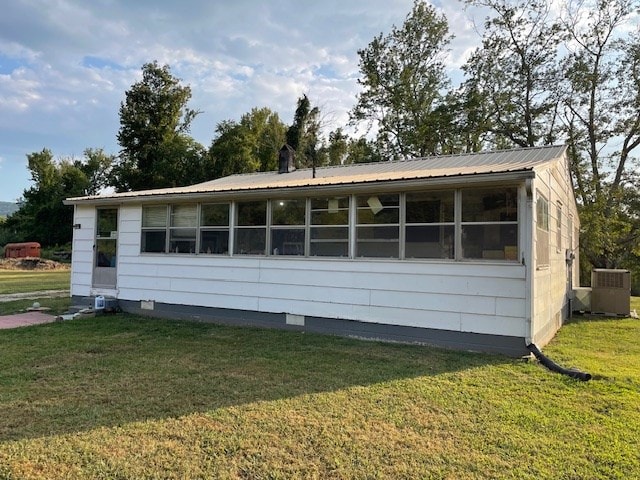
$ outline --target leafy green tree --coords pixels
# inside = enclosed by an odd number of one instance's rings
[[[71,242],[72,234],[73,208],[63,205],[64,198],[98,193],[104,185],[104,174],[109,170],[113,157],[98,149],[86,149],[83,160],[73,159],[54,160],[52,152],[47,149],[26,155],[33,185],[24,191],[19,210],[8,217],[0,227],[0,243],[6,243],[10,241],[36,241],[47,247]]]
[[[570,36],[569,53],[563,62],[566,82],[565,109],[564,116],[572,163],[572,173],[576,181],[576,191],[581,207],[582,234],[581,245],[585,256],[594,267],[629,268],[640,263],[640,232],[637,149],[640,145],[640,36],[637,31],[625,37],[631,19],[638,5],[630,0],[597,0],[566,5],[564,15],[565,24]]]
[[[319,118],[320,112],[319,107],[312,107],[306,94],[298,99],[293,121],[292,125],[288,129],[286,133],[286,141],[296,152],[296,162],[299,167],[309,167],[314,164],[318,166],[323,163],[320,158],[320,131],[321,127]]]
[[[468,106],[467,111],[487,120],[483,126],[492,134],[494,144],[524,147],[553,143],[558,140],[558,110],[560,91],[556,86],[560,84],[557,64],[559,47],[564,36],[564,30],[559,19],[552,17],[550,4],[545,0],[512,1],[508,0],[467,0],[466,4],[489,9],[494,15],[486,18],[481,48],[477,48],[463,68],[469,79],[465,84],[467,100],[476,101]]]
[[[329,165],[341,165],[346,163],[349,151],[350,140],[340,127],[334,131],[330,132],[327,145],[322,147],[321,157],[326,157],[326,163]]]
[[[341,128],[338,128],[334,131],[330,132],[328,139],[319,150],[319,156],[322,160],[319,166],[330,165],[340,165],[358,163],[366,163],[382,161],[383,157],[379,152],[375,143],[364,137],[356,138],[352,138],[345,134]]]
[[[116,160],[115,156],[110,154],[106,154],[103,149],[98,149],[88,148],[84,150],[84,160],[74,160],[72,164],[84,174],[88,182],[85,192],[86,195],[96,195],[109,185],[110,179],[111,171]]]
[[[378,144],[385,147],[386,153],[392,157],[422,156],[440,152],[441,115],[437,108],[442,102],[442,93],[449,85],[445,67],[446,48],[452,37],[449,33],[447,19],[423,1],[417,0],[401,28],[393,27],[391,33],[385,36],[380,34],[364,49],[358,51],[361,76],[359,83],[364,88],[357,98],[357,103],[351,113],[352,122],[366,122],[369,128],[377,128]]]
[[[286,126],[280,120],[278,114],[265,107],[252,109],[249,113],[243,115],[239,122],[228,120],[219,123],[216,128],[216,136],[212,142],[208,152],[209,161],[212,166],[212,176],[216,178],[233,174],[273,170],[277,169],[277,159],[278,151],[285,141]]]
[[[142,68],[142,80],[133,84],[125,94],[125,98],[120,107],[120,128],[117,138],[122,149],[118,163],[114,166],[110,183],[119,191],[124,191],[179,186],[193,183],[193,179],[188,176],[185,165],[192,162],[201,163],[206,161],[203,156],[204,148],[196,144],[188,134],[191,123],[199,112],[186,107],[192,95],[190,87],[181,85],[179,80],[172,75],[168,66],[159,66],[156,62],[145,64]]]

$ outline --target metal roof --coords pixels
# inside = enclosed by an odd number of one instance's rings
[[[469,176],[484,174],[522,172],[532,171],[536,168],[563,157],[567,147],[561,146],[534,147],[475,153],[433,156],[406,160],[322,167],[317,168],[315,179],[310,168],[296,170],[290,173],[266,172],[233,175],[189,186],[108,194],[104,195],[70,198],[66,200],[70,204],[87,201],[126,199],[155,196],[252,191],[259,190],[284,189],[334,185],[364,184],[378,182]]]

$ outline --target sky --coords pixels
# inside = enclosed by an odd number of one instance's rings
[[[13,0],[3,5],[0,21],[0,201],[14,202],[32,185],[26,155],[47,148],[58,158],[81,158],[85,148],[102,148],[108,154],[117,154],[118,110],[127,90],[141,78],[141,65],[155,61],[169,66],[173,75],[192,88],[192,98],[187,107],[203,112],[192,122],[191,136],[207,148],[214,137],[216,124],[224,120],[236,120],[255,107],[267,107],[278,113],[285,124],[291,123],[297,100],[303,93],[321,110],[327,130],[345,126],[359,90],[358,50],[364,48],[379,34],[387,35],[394,25],[401,26],[412,7],[414,0],[183,0],[179,2],[162,0]],[[462,2],[447,0],[432,3],[445,16],[455,37],[450,46],[448,67],[454,79],[473,47],[479,44],[477,12],[466,11]]]

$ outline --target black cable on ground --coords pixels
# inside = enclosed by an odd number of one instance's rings
[[[540,363],[550,370],[557,373],[563,374],[582,381],[588,381],[592,378],[591,374],[580,371],[575,369],[567,369],[558,365],[543,354],[538,348],[535,344],[531,343],[532,344],[527,345],[527,349],[533,353],[536,358],[540,361]]]

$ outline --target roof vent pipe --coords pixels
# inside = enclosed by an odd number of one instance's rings
[[[278,173],[289,173],[295,171],[295,151],[290,145],[286,144],[281,147],[278,157],[279,163]]]

